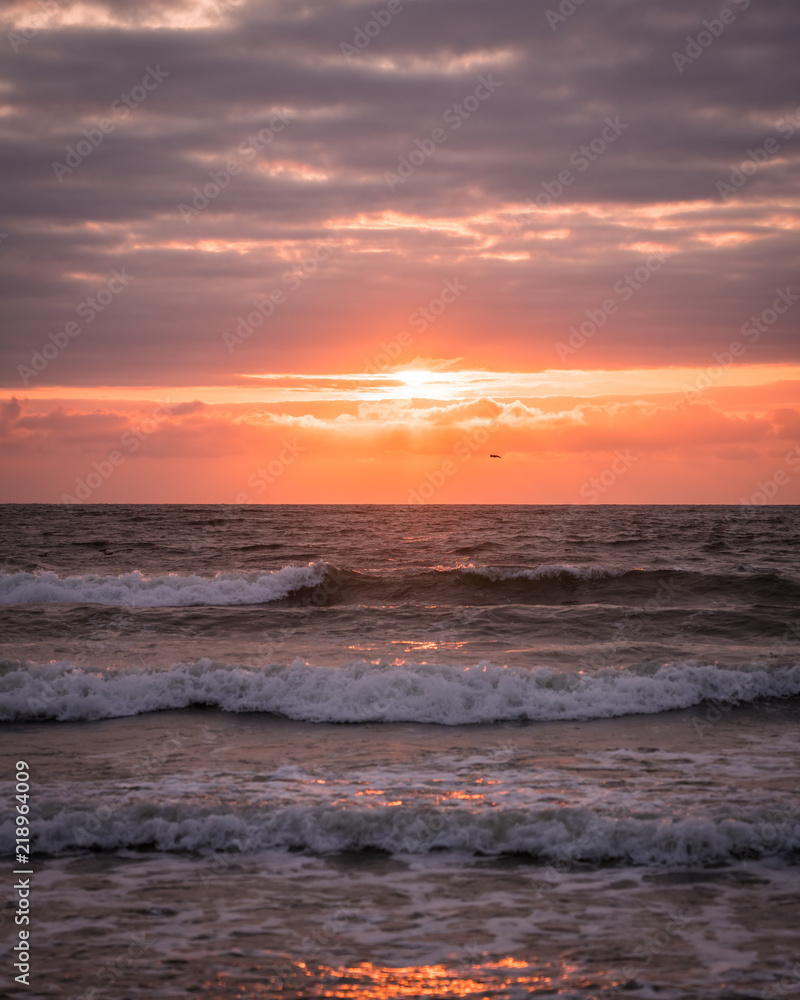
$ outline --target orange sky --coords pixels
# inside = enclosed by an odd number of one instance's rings
[[[273,388],[191,388],[70,390],[53,399],[45,390],[3,404],[2,439],[8,473],[2,488],[4,501],[288,503],[372,502],[377,503],[795,503],[800,501],[800,383],[797,370],[787,365],[729,369],[541,373],[526,379],[536,391],[503,393],[527,381],[521,373],[401,370],[382,381],[375,376],[299,377],[264,380]]]
[[[554,23],[531,0],[495,0],[490,8],[461,0],[456,33],[449,2],[413,0],[354,54],[347,48],[371,7],[348,0],[148,0],[146,5],[94,0],[43,9],[37,0],[13,0],[0,11],[0,31],[11,53],[1,64],[0,152],[5,165],[0,207],[4,307],[0,316],[0,502],[800,503],[795,457],[800,443],[800,240],[800,116],[790,38],[800,15],[791,0],[746,6],[696,59],[676,58],[702,27],[696,4],[594,0]]]

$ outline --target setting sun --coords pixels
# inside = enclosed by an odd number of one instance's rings
[[[405,369],[397,371],[397,377],[407,384],[414,386],[421,386],[433,380],[436,376],[431,372],[424,370]]]

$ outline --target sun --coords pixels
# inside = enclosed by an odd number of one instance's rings
[[[428,370],[418,369],[409,369],[396,372],[396,377],[409,386],[420,386],[432,381],[437,377],[436,374]]]
[[[418,368],[398,369],[385,374],[395,385],[388,390],[392,394],[387,398],[397,398],[412,399],[422,394],[427,398],[447,400],[459,397],[466,388],[465,375],[463,371],[447,371]],[[398,381],[402,386],[397,386]]]

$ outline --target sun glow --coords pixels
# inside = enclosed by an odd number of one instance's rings
[[[420,386],[428,383],[436,379],[436,374],[427,370],[417,369],[410,369],[403,371],[398,371],[396,374],[398,379],[402,380],[406,384],[412,386]]]

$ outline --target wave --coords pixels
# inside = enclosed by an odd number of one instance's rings
[[[585,566],[578,566],[559,564],[546,564],[536,567],[482,567],[470,565],[458,567],[452,570],[441,567],[444,572],[458,572],[468,576],[476,576],[493,582],[503,582],[509,580],[528,580],[532,581],[549,580],[558,580],[566,582],[597,579],[610,580],[623,576],[628,572],[643,572],[635,570],[616,569],[591,565]]]
[[[658,569],[580,565],[546,564],[535,567],[487,567],[465,566],[447,572],[461,574],[465,581],[472,582],[482,591],[519,602],[565,603],[605,603],[641,605],[654,609],[669,607],[702,604],[710,598],[716,602],[794,604],[800,597],[800,583],[771,570],[737,564],[725,573],[707,573],[678,567]]]
[[[683,709],[709,700],[743,704],[765,698],[785,698],[800,695],[800,665],[770,669],[760,664],[731,667],[688,661],[651,668],[605,669],[570,674],[545,667],[529,669],[478,664],[472,666],[372,663],[362,661],[343,667],[314,666],[299,660],[291,664],[256,667],[229,665],[204,659],[191,664],[177,663],[167,669],[145,668],[94,669],[65,662],[27,666],[6,663],[0,681],[0,720],[93,720],[207,705],[228,712],[262,712],[316,723],[410,722],[455,725],[521,720],[542,721],[594,719]]]
[[[485,855],[524,854],[541,861],[568,863],[619,863],[685,865],[714,864],[750,857],[796,855],[800,847],[800,815],[783,805],[745,808],[721,804],[703,812],[651,808],[639,815],[615,809],[610,814],[585,806],[511,808],[494,806],[479,808],[453,803],[443,806],[407,801],[369,806],[348,801],[303,803],[277,797],[272,784],[262,787],[263,801],[237,804],[181,798],[169,798],[153,786],[108,804],[42,795],[34,830],[36,853],[56,855],[78,849],[109,850],[152,848],[169,852],[253,852],[266,849],[303,850],[320,854],[372,850],[416,854],[445,850]],[[13,852],[14,824],[10,813],[0,823],[0,854]]]
[[[0,604],[55,603],[85,603],[137,607],[252,605],[278,601],[309,603],[309,591],[316,588],[315,604],[396,604],[400,603],[477,604],[554,604],[599,603],[657,608],[704,605],[709,600],[741,604],[764,603],[794,606],[800,599],[800,582],[774,572],[736,564],[724,575],[676,568],[654,570],[588,565],[547,564],[534,567],[489,567],[462,565],[383,574],[340,568],[322,560],[304,565],[288,565],[276,570],[228,571],[208,577],[175,573],[149,577],[137,570],[117,576],[84,575],[62,577],[49,570],[0,574]]]
[[[115,576],[88,575],[61,577],[52,571],[20,572],[0,575],[0,604],[55,603],[91,603],[104,605],[139,607],[218,606],[258,604],[280,600],[301,589],[318,587],[323,583],[328,568],[323,561],[301,566],[287,566],[275,571],[229,572],[219,573],[210,578],[172,573],[162,576],[148,577],[137,571]]]

